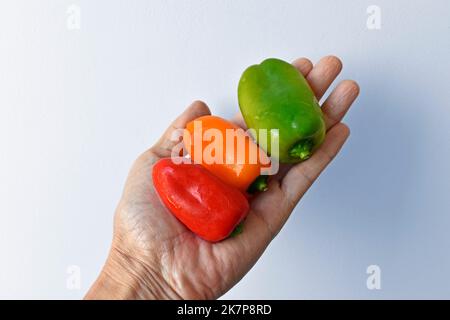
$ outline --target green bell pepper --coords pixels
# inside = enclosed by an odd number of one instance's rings
[[[303,75],[292,65],[282,60],[272,58],[264,61],[259,65],[250,66],[243,74],[240,80],[238,90],[238,96],[241,112],[248,127],[256,131],[255,138],[261,147],[270,155],[282,163],[296,163],[308,159],[324,140],[326,129],[321,109],[313,92]],[[260,139],[259,129],[267,129],[267,135],[266,139]],[[278,132],[270,131],[278,128]],[[275,149],[275,143],[279,145]]]

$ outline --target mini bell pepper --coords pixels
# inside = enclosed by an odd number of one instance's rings
[[[324,139],[326,131],[324,119],[318,102],[305,78],[295,67],[284,61],[277,59],[267,59],[260,64],[251,66],[244,72],[240,80],[238,90],[238,98],[241,111],[248,127],[257,130],[266,129],[270,138],[265,141],[258,141],[259,145],[270,155],[283,163],[295,163],[308,159],[316,149],[320,146]],[[272,148],[273,141],[277,143],[279,149]],[[271,129],[278,129],[278,133],[272,134]]]
[[[164,204],[188,229],[207,241],[216,242],[227,238],[241,221],[245,218],[249,210],[249,202],[242,192],[235,188],[226,184],[200,165],[191,163],[176,163],[169,157],[158,161],[153,167],[152,175],[153,183],[157,193]]]
[[[228,184],[241,190],[250,192],[263,191],[267,188],[267,175],[260,175],[265,172],[268,172],[270,165],[270,159],[266,154],[252,139],[244,130],[231,122],[216,116],[203,116],[192,121],[187,124],[183,139],[186,148],[194,162],[200,164],[223,181]]]

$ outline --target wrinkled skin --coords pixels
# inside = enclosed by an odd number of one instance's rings
[[[309,160],[296,165],[282,167],[280,173],[270,181],[269,190],[256,196],[251,203],[251,210],[244,224],[244,231],[237,236],[218,243],[210,243],[199,238],[188,230],[162,205],[153,188],[151,176],[153,164],[160,158],[170,156],[172,147],[178,142],[170,141],[171,133],[177,128],[184,128],[188,122],[200,116],[210,114],[208,107],[202,102],[196,101],[177,119],[172,123],[159,141],[136,160],[132,167],[116,212],[113,242],[109,256],[100,275],[87,294],[87,299],[177,299],[214,299],[220,297],[238,282],[250,269],[262,254],[267,246],[284,225],[295,206],[321,172],[337,154],[349,135],[349,128],[340,122],[360,91],[355,81],[346,80],[339,83],[322,105],[327,129],[325,141]],[[329,56],[322,59],[314,67],[310,61],[304,58],[297,60],[293,63],[306,78],[319,100],[340,72],[342,65],[336,57]],[[234,120],[239,126],[244,126],[242,118],[239,114]]]

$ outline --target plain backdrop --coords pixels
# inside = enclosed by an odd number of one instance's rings
[[[194,99],[203,99],[218,116],[230,117],[237,112],[237,83],[244,68],[268,57],[277,57],[290,61],[305,55],[316,62],[322,55],[335,54],[344,61],[344,69],[338,80],[349,78],[357,80],[361,87],[361,96],[345,120],[353,133],[342,152],[306,195],[282,231],[248,275],[223,298],[450,298],[450,166],[450,2],[445,0],[365,1],[172,0],[130,1],[108,0],[50,1],[1,0],[0,8],[0,298],[81,298],[99,273],[108,251],[112,235],[112,219],[128,170],[136,156],[153,144],[170,122]],[[366,268],[375,264],[381,269],[381,290],[368,290]],[[381,28],[373,30],[367,27],[367,8],[372,5],[380,8]],[[74,269],[80,276],[79,288],[70,282]],[[73,19],[79,13],[79,30]]]

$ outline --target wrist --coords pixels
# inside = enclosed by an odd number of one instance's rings
[[[144,299],[148,300],[171,299],[179,299],[181,298],[167,283],[163,278],[161,272],[150,264],[138,258],[138,256],[124,251],[113,245],[108,258],[99,276],[86,295],[84,299],[109,300],[131,300]]]

